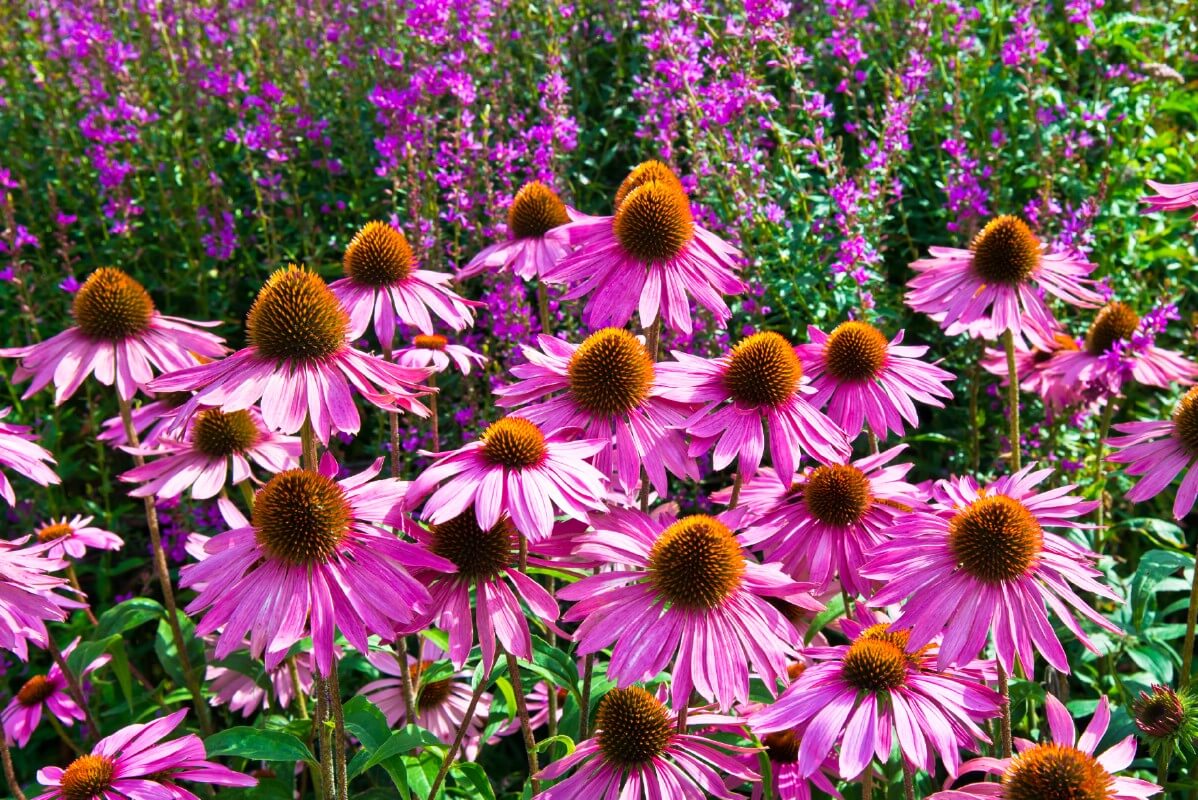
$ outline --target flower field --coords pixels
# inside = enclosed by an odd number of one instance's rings
[[[1,795],[24,800],[314,799],[773,800],[1127,800],[1198,797],[1198,686],[1193,685],[1198,596],[1198,7],[1182,1],[881,0],[514,3],[503,0],[15,0],[0,9],[0,376],[0,734]]]

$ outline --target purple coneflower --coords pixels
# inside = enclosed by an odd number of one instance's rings
[[[42,648],[49,646],[48,634],[45,624],[46,620],[61,621],[65,619],[69,609],[82,608],[85,604],[56,593],[59,589],[71,590],[66,580],[49,574],[65,567],[64,561],[47,557],[46,553],[53,545],[50,541],[26,546],[29,536],[15,541],[0,540],[0,649],[15,653],[22,660],[28,660],[28,641]]]
[[[1098,505],[1069,494],[1072,484],[1037,493],[1034,488],[1052,474],[1052,469],[1035,470],[1029,465],[982,488],[970,477],[938,482],[939,496],[928,512],[916,511],[897,520],[890,540],[880,546],[862,572],[865,577],[886,583],[868,602],[877,608],[907,600],[895,627],[911,630],[911,646],[920,648],[943,633],[938,659],[941,668],[975,659],[991,635],[999,664],[1010,674],[1017,654],[1025,671],[1031,675],[1036,651],[1059,672],[1070,673],[1071,666],[1050,622],[1048,608],[1089,650],[1098,651],[1073,616],[1075,612],[1111,633],[1120,630],[1078,596],[1071,585],[1118,603],[1118,595],[1097,580],[1102,574],[1092,566],[1098,556],[1046,529],[1087,527],[1076,521]]]
[[[687,406],[665,398],[652,358],[641,339],[623,329],[606,328],[592,334],[578,346],[550,336],[538,336],[539,349],[523,346],[526,362],[512,367],[512,374],[521,380],[495,391],[500,406],[509,408],[543,400],[520,410],[520,414],[549,432],[578,428],[588,438],[610,443],[597,452],[592,462],[605,475],[614,477],[616,485],[624,492],[636,492],[643,465],[656,492],[664,495],[668,486],[667,471],[679,477],[699,479],[697,467],[688,454],[681,427],[691,409]]]
[[[931,258],[915,261],[911,266],[919,274],[910,281],[906,302],[913,309],[927,314],[951,335],[963,333],[994,341],[1009,330],[1016,338],[1052,329],[1053,317],[1038,289],[1074,306],[1093,307],[1103,302],[1087,277],[1095,265],[1076,255],[1049,250],[1018,217],[1004,215],[991,220],[974,239],[968,250],[942,247],[930,247]]]
[[[126,402],[151,381],[155,371],[168,372],[195,366],[196,356],[217,357],[227,352],[221,338],[197,329],[194,325],[215,326],[216,322],[200,323],[160,314],[148,293],[141,284],[119,269],[104,266],[92,273],[74,296],[72,311],[76,324],[52,338],[29,346],[0,349],[0,355],[22,359],[13,377],[14,382],[33,379],[23,397],[28,397],[53,381],[55,388],[55,403],[60,404],[73,395],[85,379],[93,373],[102,385],[115,386],[119,397]]]
[[[929,349],[925,346],[901,345],[905,333],[901,330],[892,341],[874,326],[862,321],[846,321],[827,334],[813,325],[808,328],[810,343],[794,348],[816,393],[807,399],[818,408],[827,407],[827,415],[843,428],[850,438],[855,438],[866,424],[879,439],[884,439],[890,431],[904,435],[904,420],[913,426],[919,425],[915,401],[942,409],[941,399],[950,399],[953,393],[943,384],[954,378],[952,374],[920,359]]]
[[[91,525],[94,517],[76,515],[69,520],[65,516],[57,520],[51,519],[37,529],[34,534],[39,542],[48,544],[47,557],[57,559],[69,557],[77,559],[83,557],[88,549],[116,550],[122,547],[124,542],[118,535],[110,531]]]
[[[42,486],[59,484],[61,480],[52,467],[56,463],[51,453],[36,443],[36,436],[32,435],[28,426],[17,425],[0,421],[0,461],[0,465],[10,469]],[[7,476],[0,472],[0,497],[4,498],[9,505],[14,505],[16,501],[15,492]],[[12,408],[2,408],[0,412],[0,420],[11,414]]]
[[[452,362],[463,375],[468,375],[472,368],[472,363],[481,366],[487,363],[487,357],[475,352],[464,346],[448,342],[447,338],[438,334],[425,335],[420,334],[413,337],[412,345],[395,351],[394,356],[396,363],[407,367],[429,369],[436,374],[447,370]]]
[[[37,773],[38,782],[50,789],[32,800],[199,800],[194,794],[177,784],[180,780],[225,786],[244,787],[256,786],[258,780],[207,760],[203,741],[192,733],[164,743],[160,741],[178,726],[186,714],[185,709],[147,723],[130,725],[98,742],[90,754],[80,756],[64,769],[57,767],[45,767]]]
[[[0,715],[4,734],[19,747],[25,747],[41,720],[44,711],[53,714],[58,721],[68,726],[86,719],[86,714],[75,702],[70,693],[66,679],[58,665],[54,663],[45,675],[34,675],[24,683]],[[78,677],[81,679],[110,661],[112,657],[106,654],[96,659],[82,669]],[[68,656],[79,642],[78,638],[62,650],[63,657]]]
[[[1105,696],[1101,698],[1092,720],[1079,738],[1069,712],[1058,699],[1049,694],[1046,698],[1046,714],[1052,741],[1040,744],[1020,739],[1016,740],[1017,754],[1008,759],[978,758],[962,764],[961,772],[979,771],[998,777],[998,781],[975,783],[933,794],[927,800],[978,800],[984,798],[1007,800],[1043,800],[1047,798],[1084,798],[1088,800],[1141,800],[1160,794],[1161,786],[1140,779],[1117,776],[1135,760],[1137,747],[1134,735],[1130,735],[1096,757],[1095,752],[1106,733],[1110,722],[1109,702]]]
[[[523,185],[513,198],[508,210],[507,221],[508,241],[489,245],[479,252],[456,276],[459,280],[474,276],[489,270],[509,269],[524,280],[538,279],[573,249],[568,244],[548,234],[555,229],[569,223],[590,219],[562,201],[550,187],[538,180]]]
[[[1198,497],[1198,418],[1198,386],[1189,390],[1176,405],[1171,419],[1167,420],[1125,423],[1113,425],[1115,430],[1126,435],[1109,438],[1108,443],[1117,450],[1107,457],[1108,461],[1130,465],[1126,469],[1127,474],[1140,479],[1126,495],[1131,502],[1142,502],[1160,493],[1181,473],[1186,472],[1173,502],[1173,514],[1176,519],[1181,519],[1188,515]]]
[[[518,531],[534,543],[550,536],[554,522],[554,509],[573,519],[585,520],[588,511],[603,511],[604,477],[588,461],[607,443],[594,440],[567,441],[561,434],[545,436],[536,425],[524,418],[508,416],[491,424],[478,440],[443,455],[412,483],[407,499],[412,507],[431,493],[423,508],[422,519],[432,524],[442,524],[457,517],[473,505],[479,529],[492,530],[504,515],[510,516]]]
[[[743,339],[725,356],[709,359],[674,351],[675,362],[656,365],[664,398],[701,406],[682,424],[692,439],[689,455],[694,457],[713,449],[713,467],[719,471],[738,458],[738,477],[750,481],[761,463],[767,437],[770,456],[779,480],[787,480],[793,474],[800,454],[807,454],[824,463],[840,463],[850,455],[849,441],[844,431],[809,400],[815,390],[807,384],[799,358],[790,343],[778,333],[764,332]]]

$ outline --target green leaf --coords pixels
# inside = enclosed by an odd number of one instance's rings
[[[363,771],[372,767],[391,757],[405,754],[419,747],[433,745],[441,745],[440,740],[429,731],[410,725],[401,730],[394,732],[387,741],[373,751],[371,755],[362,768]]]
[[[118,634],[94,641],[85,641],[78,644],[66,659],[67,666],[74,676],[81,676],[88,665],[98,658],[118,647],[123,651],[123,640]]]
[[[99,618],[94,638],[104,638],[116,634],[120,634],[154,619],[164,618],[165,610],[159,602],[149,598],[132,598],[105,611]]]
[[[483,767],[479,763],[458,761],[453,766],[452,771],[459,773],[473,790],[469,796],[474,800],[495,800],[495,793]]]
[[[374,749],[382,745],[389,737],[391,733],[384,714],[381,710],[362,695],[357,695],[344,705],[343,710],[346,729],[360,741],[366,749]]]
[[[159,620],[155,641],[155,652],[162,666],[177,686],[186,686],[187,683],[181,669],[179,657],[168,621],[165,617]],[[180,611],[177,616],[182,635],[193,670],[202,670],[206,662],[202,640],[195,635],[195,624]]]
[[[238,726],[215,733],[204,742],[208,757],[227,755],[237,756],[253,760],[280,761],[286,762],[305,761],[316,764],[316,760],[306,744],[293,735],[279,731],[265,730],[244,726]]]

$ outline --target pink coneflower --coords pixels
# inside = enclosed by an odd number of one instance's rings
[[[76,720],[85,721],[86,715],[71,697],[65,677],[57,664],[53,664],[45,675],[34,675],[26,681],[0,715],[4,734],[19,747],[25,746],[40,723],[44,711],[48,711],[61,723],[71,727]],[[84,667],[79,676],[79,680],[112,660],[110,655],[102,655]],[[78,637],[63,650],[63,657],[68,656],[79,642]]]
[[[124,542],[118,535],[110,531],[91,525],[94,517],[76,515],[69,520],[65,517],[55,520],[49,520],[35,531],[37,541],[48,545],[46,556],[53,559],[72,558],[82,558],[88,549],[116,550],[122,547]]]
[[[225,786],[248,787],[258,785],[255,778],[235,772],[221,765],[208,761],[203,742],[195,734],[188,734],[164,743],[160,741],[178,726],[186,714],[185,709],[147,723],[130,725],[99,741],[90,754],[80,756],[66,768],[44,767],[37,774],[38,782],[51,789],[33,800],[197,800],[195,795],[177,784],[181,780]]]
[[[894,626],[911,630],[911,645],[919,648],[943,633],[938,663],[943,667],[976,658],[991,633],[998,661],[1010,674],[1016,654],[1028,675],[1032,672],[1036,651],[1059,672],[1070,673],[1070,664],[1048,618],[1047,605],[1087,649],[1098,652],[1073,616],[1074,611],[1110,632],[1120,630],[1084,602],[1069,584],[1118,603],[1118,595],[1097,580],[1102,574],[1092,566],[1097,555],[1045,529],[1087,527],[1076,521],[1098,505],[1071,495],[1072,484],[1038,493],[1033,489],[1053,473],[1051,469],[1032,471],[1031,464],[982,488],[970,477],[937,482],[941,494],[929,512],[916,511],[899,519],[891,532],[893,538],[881,545],[862,572],[865,577],[886,583],[869,603],[880,607],[908,600]]]
[[[692,440],[689,453],[693,458],[714,448],[713,467],[720,471],[739,456],[738,475],[743,480],[750,480],[760,465],[768,431],[769,454],[780,481],[792,476],[800,454],[807,454],[824,463],[840,463],[850,455],[849,441],[842,429],[813,405],[808,396],[814,392],[804,378],[802,365],[793,347],[778,333],[764,332],[743,339],[725,356],[709,359],[674,351],[675,362],[656,365],[665,398],[702,406],[683,423]]]
[[[448,369],[452,362],[463,375],[468,375],[472,368],[472,362],[482,367],[488,362],[487,357],[461,345],[449,343],[445,336],[437,334],[425,335],[421,334],[413,337],[412,346],[401,348],[394,352],[395,362],[406,367],[430,369],[433,373],[440,373]]]
[[[1091,389],[1114,396],[1119,394],[1125,381],[1130,380],[1158,388],[1169,388],[1177,383],[1190,384],[1198,374],[1198,366],[1177,352],[1155,346],[1155,336],[1164,326],[1165,319],[1161,313],[1147,315],[1142,319],[1130,306],[1118,301],[1110,301],[1098,311],[1088,330],[1082,347],[1069,352],[1059,352],[1046,369],[1051,377],[1067,385]]]
[[[82,608],[85,604],[56,593],[60,589],[71,590],[66,580],[49,574],[65,567],[64,562],[45,556],[52,543],[41,543],[25,546],[30,537],[12,541],[0,540],[0,648],[14,653],[22,660],[28,660],[27,642],[31,641],[44,649],[49,643],[45,620],[63,621],[69,609]]]
[[[910,281],[906,302],[913,309],[927,314],[951,335],[967,332],[971,336],[994,340],[1009,329],[1016,337],[1052,329],[1053,318],[1038,288],[1074,306],[1091,307],[1101,304],[1102,299],[1087,278],[1095,265],[1078,256],[1050,250],[1035,236],[1023,221],[1013,216],[999,216],[989,222],[974,239],[968,250],[940,247],[930,247],[931,258],[915,261],[911,266],[919,274]]]
[[[478,440],[443,455],[413,482],[406,500],[412,507],[432,492],[424,507],[423,519],[434,525],[451,521],[473,505],[479,528],[491,531],[505,514],[511,518],[520,533],[533,542],[548,538],[554,525],[554,509],[573,519],[585,520],[587,511],[603,511],[604,477],[588,460],[608,443],[594,440],[566,441],[559,433],[546,437],[536,425],[521,417],[506,417],[491,424]]]
[[[509,269],[524,280],[540,279],[543,273],[563,258],[571,249],[565,242],[548,235],[554,229],[572,222],[589,219],[562,201],[550,187],[538,180],[523,185],[513,198],[508,210],[507,223],[508,241],[490,245],[481,250],[456,276],[460,280],[471,277],[489,270]]]
[[[508,518],[502,518],[490,530],[478,526],[476,511],[468,508],[456,517],[430,527],[413,529],[412,533],[417,542],[454,565],[455,570],[449,574],[432,570],[414,570],[412,575],[426,585],[431,596],[432,624],[449,633],[449,658],[458,669],[463,666],[475,641],[476,627],[485,669],[489,670],[494,663],[497,640],[506,652],[528,661],[532,660],[531,636],[521,603],[522,598],[535,617],[545,624],[554,627],[559,613],[558,605],[547,591],[519,570],[519,535]],[[476,599],[476,610],[471,609],[472,589]]]
[[[798,753],[804,734],[803,729],[792,728],[761,736],[761,742],[769,758],[772,783],[772,796],[778,800],[811,800],[825,795],[842,800],[842,795],[836,790],[835,783],[837,767],[835,757],[830,755],[819,768],[809,776],[804,776],[799,769]],[[752,769],[757,766],[759,756],[755,753],[748,753],[741,757],[745,768]],[[751,800],[760,800],[764,795],[761,784],[754,784]],[[813,793],[813,787],[824,794],[820,795]]]
[[[936,671],[934,645],[913,648],[909,631],[884,622],[869,625],[847,618],[841,623],[852,644],[833,647],[808,648],[805,655],[816,662],[805,669],[775,703],[751,716],[748,724],[759,735],[803,729],[794,768],[802,778],[817,774],[833,746],[839,744],[839,776],[854,779],[876,758],[885,764],[889,759],[893,742],[897,743],[906,763],[934,774],[937,755],[951,775],[957,772],[960,748],[977,749],[977,743],[990,741],[977,722],[999,715],[1001,697],[981,683],[980,664],[966,671]]]
[[[724,709],[747,700],[750,672],[762,678],[770,688],[786,677],[787,664],[797,655],[798,632],[769,599],[780,599],[812,611],[823,607],[805,591],[808,587],[788,579],[776,564],[758,564],[749,557],[734,530],[741,516],[736,510],[718,516],[656,517],[628,508],[590,516],[594,532],[582,538],[578,553],[613,563],[617,568],[581,580],[558,591],[558,597],[575,603],[562,618],[568,621],[582,620],[574,636],[582,656],[613,646],[607,674],[620,688],[649,679],[673,664],[672,700],[679,707],[688,703],[692,690]]]
[[[1126,495],[1128,500],[1139,503],[1161,493],[1184,469],[1185,474],[1174,500],[1173,509],[1174,517],[1179,520],[1188,515],[1198,496],[1198,417],[1198,386],[1189,390],[1176,405],[1171,420],[1115,424],[1114,430],[1127,435],[1109,438],[1108,443],[1118,451],[1106,457],[1108,461],[1129,465],[1126,470],[1127,475],[1141,478]]]
[[[874,326],[862,321],[846,321],[827,334],[814,326],[807,327],[811,343],[794,348],[815,391],[808,401],[819,409],[828,404],[827,415],[842,427],[851,439],[858,435],[866,423],[879,439],[884,439],[891,430],[902,436],[904,432],[903,421],[917,427],[918,419],[915,401],[942,409],[940,398],[950,399],[953,393],[943,385],[954,378],[953,374],[920,360],[929,349],[925,346],[902,346],[904,332],[900,331],[891,342]]]
[[[871,582],[862,578],[859,572],[871,550],[888,539],[896,520],[922,504],[922,494],[904,479],[913,464],[890,464],[907,446],[901,446],[845,464],[820,465],[797,476],[789,491],[772,510],[755,519],[752,528],[741,538],[767,561],[777,562],[792,576],[812,581],[817,592],[826,591],[837,578],[844,589],[856,596],[869,596],[872,592]]]
[[[259,709],[268,706],[267,690],[258,680],[233,668],[210,665],[206,667],[205,684],[211,693],[210,704],[214,706],[227,706],[231,712],[250,717]],[[284,664],[266,673],[266,679],[272,696],[280,708],[287,708],[294,698],[296,689],[288,666]],[[305,653],[294,660],[300,693],[305,696],[310,695],[314,682],[314,676],[310,655]],[[250,642],[244,642],[243,647],[248,650]]]
[[[318,471],[290,470],[274,476],[256,495],[251,519],[205,542],[206,559],[181,569],[181,586],[202,587],[186,610],[189,615],[208,609],[197,625],[197,636],[221,630],[214,653],[222,659],[241,647],[246,634],[251,634],[251,653],[271,670],[281,664],[292,644],[311,635],[314,659],[319,674],[328,675],[333,663],[335,628],[357,649],[366,652],[371,633],[388,638],[424,614],[429,602],[428,592],[407,570],[420,567],[452,572],[453,564],[395,536],[378,526],[404,526],[403,499],[407,484],[392,479],[372,480],[381,470],[382,458],[362,472],[337,482],[338,465],[327,452]],[[228,514],[236,512],[228,505],[221,510]]]
[[[56,463],[50,452],[35,443],[37,437],[31,433],[28,426],[16,425],[0,421],[0,461],[0,465],[10,469],[42,486],[57,485],[62,481],[52,468]],[[15,491],[8,478],[4,473],[0,471],[0,494],[10,506],[16,503]],[[0,412],[1,421],[11,413],[12,408],[2,408]]]
[[[668,486],[666,470],[679,477],[699,478],[697,466],[689,456],[680,427],[691,408],[664,398],[653,360],[642,341],[626,330],[607,327],[592,334],[578,346],[549,336],[538,336],[539,350],[524,345],[522,349],[527,362],[513,367],[511,373],[521,380],[495,390],[500,406],[510,408],[553,395],[541,403],[521,409],[520,414],[549,432],[579,428],[586,437],[612,443],[598,451],[593,462],[604,475],[613,476],[618,487],[625,492],[635,492],[640,480],[640,470],[643,465],[656,492],[664,495]]]
[[[425,334],[433,334],[432,312],[453,330],[460,331],[473,324],[471,304],[446,287],[452,277],[445,273],[416,269],[415,257],[404,234],[385,222],[369,222],[353,237],[344,254],[343,266],[346,277],[330,284],[329,288],[342,304],[349,316],[348,338],[357,339],[366,333],[373,316],[375,336],[386,353],[392,349],[397,322],[413,326]]]
[[[73,314],[76,324],[48,340],[24,347],[0,349],[0,356],[21,358],[13,377],[14,382],[33,379],[23,397],[27,398],[53,381],[55,388],[55,403],[60,404],[70,397],[88,376],[94,373],[100,383],[107,386],[116,385],[118,396],[127,401],[151,380],[155,372],[167,372],[194,366],[197,356],[218,357],[226,352],[221,338],[197,329],[194,325],[215,326],[218,322],[200,323],[160,314],[143,286],[118,268],[103,267],[92,273],[73,297]]]
[[[273,273],[254,301],[245,322],[250,345],[220,361],[184,369],[156,379],[151,385],[154,392],[197,391],[196,395],[179,409],[173,429],[177,430],[201,407],[218,407],[227,412],[245,410],[261,400],[262,416],[267,427],[291,435],[300,430],[307,417],[322,444],[335,432],[357,434],[361,422],[351,388],[377,407],[390,411],[404,410],[422,417],[430,413],[414,396],[427,390],[420,386],[428,372],[396,365],[352,348],[347,340],[349,319],[339,302],[320,277],[305,268],[290,265]]]
[[[1166,211],[1179,210],[1191,207],[1198,208],[1198,182],[1171,184],[1157,182],[1148,180],[1146,184],[1158,194],[1142,197],[1140,201],[1146,203],[1150,207],[1145,211]],[[1198,220],[1198,211],[1191,219]]]
[[[540,780],[554,780],[575,768],[574,774],[535,795],[540,800],[577,800],[581,798],[616,798],[623,800],[696,800],[705,796],[733,800],[738,796],[728,786],[761,780],[755,770],[736,757],[753,749],[734,746],[704,735],[678,731],[677,714],[644,688],[632,686],[608,691],[598,705],[594,736],[580,743],[573,753],[547,766],[536,775]],[[701,712],[689,715],[686,722],[691,726],[731,725],[739,722],[738,718]]]
[[[457,671],[436,679],[432,668],[441,651],[427,644],[422,649],[421,660],[409,660],[409,675],[415,694],[416,720],[408,721],[402,691],[401,668],[394,653],[384,650],[369,651],[367,658],[380,672],[392,677],[373,681],[362,687],[361,693],[382,711],[390,727],[412,723],[431,732],[447,746],[454,741],[458,729],[465,719],[472,695],[472,670]],[[490,714],[491,694],[482,692],[468,725],[461,749],[468,760],[476,759],[482,740],[482,734]]]
[[[732,315],[721,295],[742,293],[747,286],[736,277],[738,250],[693,221],[689,200],[676,176],[661,162],[649,161],[636,167],[617,192],[614,216],[593,217],[561,226],[550,237],[578,248],[541,272],[541,279],[551,283],[578,284],[562,297],[567,300],[592,295],[584,308],[584,321],[589,328],[624,327],[636,312],[642,327],[649,328],[660,317],[668,328],[690,334],[693,328],[690,299],[710,312],[721,327]]]
[[[1039,396],[1046,406],[1057,411],[1076,404],[1083,399],[1082,387],[1064,380],[1053,374],[1052,369],[1057,358],[1079,350],[1080,346],[1076,340],[1061,329],[1057,324],[1048,336],[1040,335],[1030,347],[1021,340],[1015,340],[1015,356],[1016,374],[1020,389]],[[980,364],[990,373],[1001,378],[1005,386],[1010,375],[1005,352],[988,347]]]
[[[746,526],[754,525],[760,517],[774,510],[776,506],[785,499],[798,479],[800,474],[792,474],[790,480],[781,480],[772,467],[759,468],[751,480],[742,482],[737,492],[737,508],[743,511],[744,515],[742,524]],[[734,486],[730,485],[711,493],[709,498],[714,503],[728,506],[731,502]]]
[[[301,440],[297,437],[281,435],[268,430],[256,408],[229,412],[207,407],[193,417],[182,439],[160,438],[155,446],[128,451],[150,458],[145,464],[121,474],[121,481],[141,484],[128,493],[135,497],[174,498],[187,491],[197,500],[213,498],[226,486],[231,467],[233,485],[254,479],[251,461],[271,475],[296,467],[301,453]]]
[[[1107,732],[1110,720],[1109,702],[1105,696],[1101,698],[1093,718],[1080,738],[1068,710],[1056,697],[1046,695],[1046,714],[1052,742],[1038,744],[1025,740],[1016,740],[1018,754],[1008,759],[980,758],[962,764],[961,772],[982,772],[999,777],[997,781],[975,783],[931,795],[927,800],[977,800],[981,798],[1000,798],[1004,800],[1043,800],[1047,798],[1084,798],[1088,800],[1142,800],[1159,794],[1163,788],[1147,781],[1116,775],[1134,762],[1137,749],[1134,735],[1130,735],[1096,757],[1095,751]]]

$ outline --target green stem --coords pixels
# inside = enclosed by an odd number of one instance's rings
[[[255,494],[251,480],[248,479],[238,484],[240,490],[248,511],[252,514],[254,506]]]
[[[862,795],[862,800],[872,800],[873,796],[873,768],[872,761],[866,767],[861,777]]]
[[[467,730],[474,715],[477,704],[484,689],[488,682],[484,676],[473,692],[464,717],[456,733],[454,741],[446,753],[439,770],[433,782],[428,795],[428,800],[435,800],[437,793],[462,745]]]
[[[1107,538],[1104,532],[1105,519],[1106,497],[1105,489],[1107,472],[1105,462],[1105,451],[1106,441],[1115,411],[1116,398],[1112,397],[1107,400],[1100,422],[1098,438],[1096,448],[1093,481],[1098,488],[1097,529],[1095,533],[1096,543],[1100,546],[1095,549],[1101,549]]]
[[[1003,332],[1003,343],[1006,354],[1006,359],[1008,375],[1008,404],[1009,434],[1011,453],[1010,457],[1011,471],[1015,472],[1021,469],[1021,436],[1019,402],[1019,383],[1015,361],[1014,335],[1009,329]]]
[[[1195,630],[1198,619],[1198,557],[1194,563],[1190,598],[1188,607],[1186,629],[1183,648],[1183,663],[1178,687],[1183,690],[1191,684],[1195,638]]]
[[[309,719],[306,695],[302,688],[298,674],[298,670],[294,656],[289,656],[286,661],[290,679],[300,715],[302,719]]]

